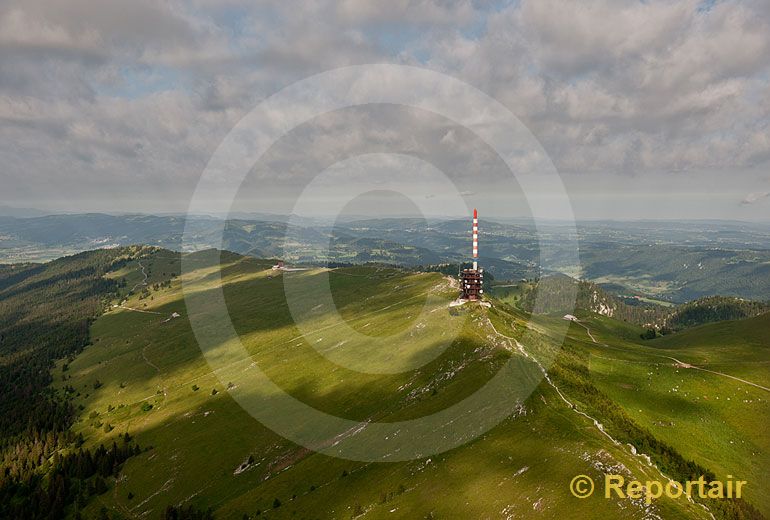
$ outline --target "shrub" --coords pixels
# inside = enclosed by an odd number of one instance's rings
[[[641,339],[645,340],[649,340],[654,339],[657,335],[656,330],[653,328],[648,328],[644,333],[640,334]]]

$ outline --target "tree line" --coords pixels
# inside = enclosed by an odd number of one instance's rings
[[[49,387],[52,381],[51,371],[56,360],[74,358],[89,342],[89,327],[117,294],[118,283],[103,276],[108,272],[118,268],[145,251],[142,246],[85,252],[48,263],[0,266],[0,394],[4,396],[0,402],[0,518],[61,518],[68,507],[76,508],[88,497],[106,489],[105,478],[114,474],[123,462],[139,450],[126,436],[121,444],[89,450],[82,448],[83,439],[70,431],[75,411],[68,396],[58,394]]]

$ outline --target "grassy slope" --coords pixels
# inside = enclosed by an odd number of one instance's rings
[[[187,503],[214,507],[222,518],[238,518],[261,509],[268,518],[350,518],[359,506],[369,517],[422,518],[433,512],[438,517],[532,517],[642,517],[644,508],[632,502],[594,498],[579,501],[569,495],[567,485],[573,476],[584,473],[600,479],[600,466],[621,464],[639,479],[658,477],[655,470],[608,441],[589,421],[573,412],[546,383],[541,384],[526,403],[526,414],[508,419],[475,441],[445,453],[413,462],[364,464],[308,453],[263,427],[234,402],[203,358],[191,332],[177,279],[172,286],[152,293],[152,300],[129,296],[126,306],[159,314],[116,308],[93,325],[94,344],[70,364],[68,382],[81,393],[76,402],[84,407],[75,428],[93,445],[130,430],[140,444],[154,449],[128,461],[116,486],[90,505],[91,514],[103,505],[127,517],[156,518],[167,503]],[[453,320],[462,320],[460,339],[422,369],[391,376],[358,374],[332,365],[303,342],[289,341],[298,334],[283,300],[281,275],[270,270],[267,262],[224,255],[225,293],[235,324],[254,360],[285,390],[322,410],[355,419],[378,417],[388,420],[418,417],[454,403],[483,384],[510,353],[502,348],[485,324],[483,309],[467,310],[452,318],[445,305],[454,294],[437,274],[411,274],[368,268],[345,269],[331,276],[341,314],[354,329],[376,335],[395,334],[401,356],[421,355],[432,346],[427,341],[402,342],[425,301],[420,295],[431,292],[441,299],[426,319],[426,329],[439,330]],[[150,283],[164,280],[178,265],[178,257],[162,252],[145,261]],[[703,511],[683,501],[660,500],[651,510],[665,518],[702,517]],[[505,334],[521,334],[521,317],[510,313],[496,325]],[[201,292],[212,288],[211,273],[202,270],[191,274]],[[129,288],[143,279],[137,264],[123,272]],[[331,328],[322,340],[334,346],[343,339]],[[234,471],[252,455],[255,462],[239,475]],[[173,311],[183,317],[162,323]],[[154,405],[150,412],[140,409],[145,402]],[[275,497],[284,505],[272,510]],[[115,428],[106,433],[105,423]]]
[[[766,425],[770,419],[770,392],[715,374],[676,366],[672,358],[697,366],[738,377],[770,388],[770,374],[768,367],[770,314],[750,319],[705,325],[650,342],[640,342],[637,328],[604,318],[593,317],[585,321],[600,344],[608,343],[609,347],[592,344],[581,326],[573,326],[574,335],[582,338],[592,351],[590,369],[597,386],[624,407],[639,424],[649,429],[656,437],[672,446],[686,458],[697,461],[723,478],[731,475],[749,482],[746,492],[748,499],[766,515],[770,515],[770,497],[763,491],[770,476],[770,440],[766,433]]]

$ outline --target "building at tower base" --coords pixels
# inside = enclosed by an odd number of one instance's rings
[[[460,298],[471,301],[481,300],[483,293],[483,269],[463,269],[461,272],[461,282],[462,294]]]

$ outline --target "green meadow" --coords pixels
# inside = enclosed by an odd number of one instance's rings
[[[600,344],[594,344],[580,326],[572,327],[577,337],[582,336],[590,351],[590,373],[597,386],[625,409],[627,413],[659,439],[673,447],[687,459],[697,461],[723,479],[730,477],[748,481],[744,495],[766,515],[770,514],[770,499],[765,492],[770,460],[770,439],[765,432],[770,414],[768,361],[770,314],[749,319],[705,325],[651,341],[640,341],[638,330],[603,317],[594,317],[584,322]]]
[[[514,307],[493,298],[491,309],[475,304],[449,307],[457,292],[451,280],[436,273],[415,273],[375,266],[290,272],[271,269],[273,262],[211,251],[192,254],[184,263],[192,268],[182,274],[179,254],[158,250],[110,275],[122,281],[122,299],[92,325],[92,343],[62,371],[62,363],[55,368],[55,388],[71,391],[79,413],[74,428],[90,446],[110,442],[129,431],[144,451],[126,462],[110,489],[88,503],[83,516],[96,516],[103,507],[115,518],[159,518],[168,504],[212,508],[217,518],[711,518],[699,504],[662,497],[649,506],[637,499],[574,498],[569,491],[570,479],[582,473],[599,481],[611,471],[644,481],[664,478],[658,469],[624,443],[616,443],[593,422],[602,422],[601,412],[583,404],[578,394],[542,378],[538,363],[585,355],[592,383],[658,438],[721,477],[731,474],[749,481],[748,498],[767,515],[770,507],[760,485],[767,480],[767,392],[715,374],[677,367],[667,356],[735,375],[768,386],[762,333],[737,337],[729,330],[701,328],[652,342],[641,342],[636,328],[605,318],[581,316],[598,343],[578,324],[571,324],[565,345],[554,344],[553,331],[563,324],[557,316],[531,321]],[[358,423],[398,423],[438,414],[484,389],[505,366],[522,377],[496,399],[514,411],[497,424],[447,451],[396,462],[352,461],[320,453],[336,444],[317,431],[316,451],[283,438],[254,417],[282,420],[288,411],[257,377],[257,370],[284,394],[321,412]],[[223,343],[203,353],[190,323],[206,329],[221,279],[224,301],[243,350],[237,359]],[[724,352],[709,342],[715,333],[734,340]],[[355,442],[358,431],[346,432],[344,441]],[[750,323],[759,332],[765,320]]]

